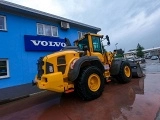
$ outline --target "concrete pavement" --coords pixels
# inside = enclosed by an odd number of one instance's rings
[[[160,72],[158,71],[159,67],[156,62],[156,65],[151,61],[150,67],[153,68],[152,71],[145,71],[146,75],[145,77],[137,79],[132,79],[131,83],[124,84],[120,84],[113,82],[106,84],[104,91],[101,97],[92,101],[83,101],[78,97],[74,94],[56,94],[52,92],[43,92],[39,94],[31,96],[31,97],[19,100],[6,104],[0,105],[0,120],[159,120],[160,118]]]

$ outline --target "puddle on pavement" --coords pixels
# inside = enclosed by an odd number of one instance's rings
[[[131,83],[124,84],[110,83],[106,85],[103,93],[101,97],[92,101],[83,101],[75,95],[73,94],[63,95],[59,98],[51,99],[42,103],[37,105],[33,105],[32,107],[3,116],[2,119],[8,119],[12,118],[16,119],[45,120],[91,120],[126,120],[143,120],[141,119],[150,120],[155,119],[158,113],[160,106],[160,81],[159,83],[160,74],[147,74],[145,77],[137,79],[132,79]],[[55,101],[56,99],[57,103]]]

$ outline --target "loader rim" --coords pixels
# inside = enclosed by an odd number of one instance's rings
[[[125,66],[124,68],[124,72],[127,77],[130,77],[131,73],[129,66]]]
[[[96,74],[91,74],[88,79],[88,86],[90,90],[94,92],[98,90],[100,87],[101,82],[100,77]]]
[[[127,61],[125,61],[121,63],[119,73],[116,77],[117,80],[121,83],[126,83],[130,82],[132,77],[132,73],[130,65]]]

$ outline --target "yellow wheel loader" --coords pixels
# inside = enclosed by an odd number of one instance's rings
[[[108,44],[110,44],[109,37],[103,38],[103,35],[101,35],[88,33],[83,36],[85,37],[75,41],[75,46],[68,46],[63,49],[62,50],[46,56],[44,57],[39,58],[37,65],[38,65],[38,72],[35,78],[34,83],[39,87],[37,88],[63,93],[69,93],[74,91],[84,100],[92,100],[97,98],[102,94],[104,87],[106,81],[110,81],[111,76],[112,77],[116,78],[119,82],[124,83],[131,81],[132,75],[132,69],[135,70],[140,67],[137,67],[139,66],[132,63],[131,64],[127,61],[122,59],[114,59],[115,52],[106,52],[104,49],[102,42],[105,38],[108,42]],[[141,71],[140,75],[134,73],[135,75],[136,76],[141,77],[142,71]]]

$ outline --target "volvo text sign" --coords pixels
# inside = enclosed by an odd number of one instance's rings
[[[34,36],[28,35],[24,35],[25,46],[25,50],[28,51],[58,51],[62,49],[62,48],[66,46],[65,41],[66,40],[56,37],[40,36]]]

